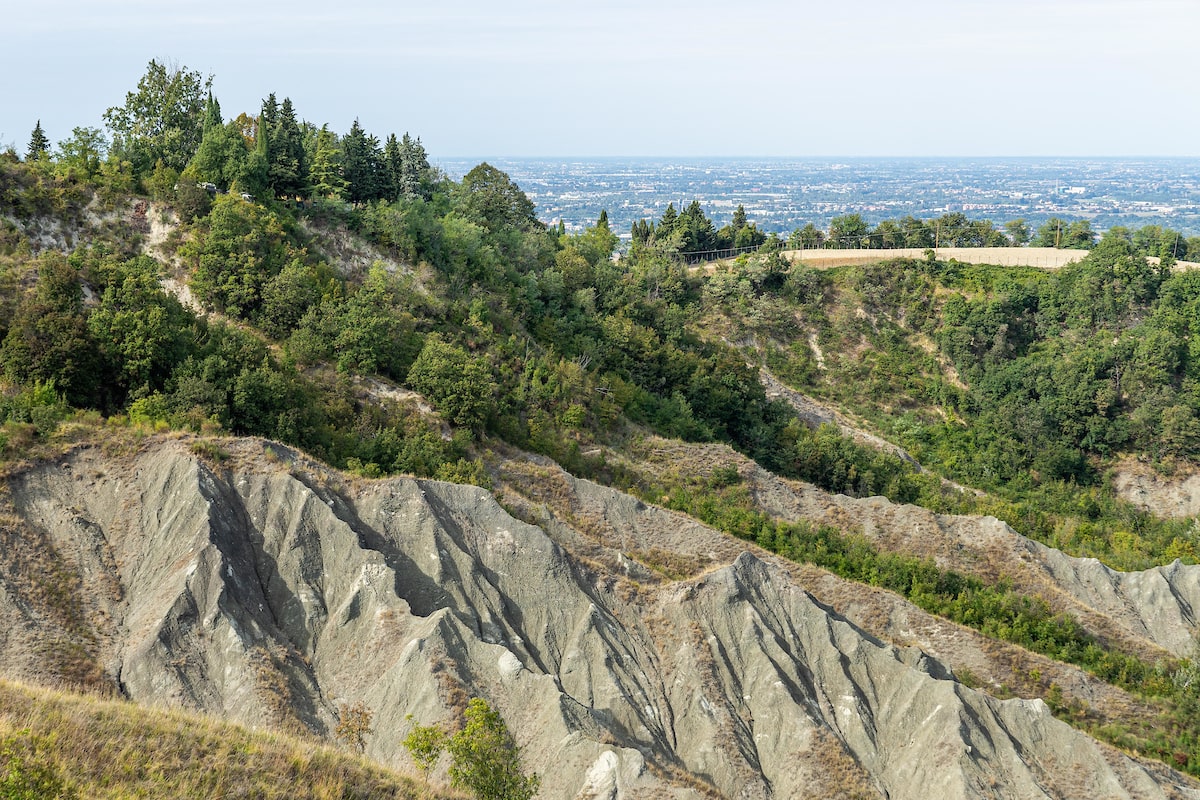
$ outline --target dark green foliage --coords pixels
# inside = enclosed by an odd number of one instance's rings
[[[483,226],[494,233],[506,228],[521,231],[531,230],[539,226],[533,204],[507,174],[485,162],[477,166],[466,174],[456,191],[456,207],[460,214],[469,220]]]
[[[46,158],[49,154],[50,142],[48,138],[45,134],[38,120],[32,132],[26,153],[26,161],[32,162]]]
[[[316,137],[315,146],[310,173],[311,193],[314,198],[335,199],[341,197],[347,186],[346,180],[343,176],[342,157],[335,134],[328,129],[328,125],[323,125]]]
[[[139,257],[123,264],[108,276],[99,305],[88,317],[87,327],[100,352],[106,376],[105,386],[110,395],[109,407],[121,407],[128,396],[145,394],[165,383],[174,367],[190,353],[193,336],[193,319],[175,298],[165,294],[159,284],[160,266],[149,257]]]
[[[211,85],[211,77],[206,80],[197,72],[151,60],[135,92],[128,92],[124,106],[109,108],[104,115],[105,122],[112,134],[114,151],[132,163],[135,174],[148,175],[158,161],[177,172],[182,171],[192,159],[202,140],[207,92]]]
[[[868,225],[858,213],[844,216],[836,217],[831,220],[826,246],[838,249],[851,249],[868,247],[870,243],[868,235],[869,229]]]
[[[400,143],[400,151],[399,168],[396,174],[396,199],[431,199],[433,178],[425,149],[419,137],[414,140],[406,131]]]
[[[262,305],[258,319],[263,330],[276,339],[284,339],[294,331],[307,312],[321,302],[324,286],[332,286],[332,278],[321,274],[321,270],[306,265],[298,258],[293,258],[283,269],[264,284],[262,291]]]
[[[269,115],[264,111],[264,124],[269,125],[268,152],[268,185],[275,197],[297,197],[307,193],[308,164],[302,136],[290,98],[285,98],[277,113]],[[275,117],[273,125],[269,117]]]
[[[356,204],[364,204],[384,197],[388,187],[387,181],[386,166],[377,138],[366,133],[355,119],[350,132],[341,140],[342,160],[342,176],[346,184],[344,195],[347,200]]]
[[[408,373],[408,384],[429,398],[446,418],[455,424],[474,429],[481,428],[494,408],[496,388],[485,362],[435,335],[426,338],[424,346]]]
[[[8,379],[14,383],[51,382],[74,406],[97,407],[100,401],[100,357],[95,343],[88,330],[82,303],[82,289],[79,272],[58,253],[49,253],[39,259],[37,286],[23,297],[0,348],[0,362]]]
[[[238,183],[251,184],[252,189],[257,188],[257,182],[246,174],[250,155],[247,143],[235,121],[223,123],[219,103],[210,95],[206,109],[202,138],[195,154],[183,174],[185,185],[197,181],[213,183],[223,192]]]
[[[1030,244],[1039,247],[1051,247],[1071,249],[1090,249],[1095,243],[1095,234],[1092,230],[1089,221],[1085,220],[1068,221],[1053,217],[1037,229],[1036,235]]]
[[[216,309],[242,319],[252,319],[262,308],[264,286],[297,255],[285,230],[283,219],[264,207],[230,195],[217,196],[198,238],[183,249],[182,255],[192,263],[192,286],[198,297]]]
[[[376,271],[345,304],[338,335],[334,342],[334,352],[340,369],[369,373],[381,373],[398,380],[404,380],[412,363],[421,349],[421,340],[415,333],[415,325],[412,316],[401,310],[382,271]]]

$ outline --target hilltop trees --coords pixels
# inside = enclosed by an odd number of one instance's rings
[[[342,165],[343,175],[346,182],[345,199],[356,204],[363,204],[382,198],[385,187],[384,162],[377,137],[367,134],[356,119],[349,132],[342,140]]]
[[[264,128],[268,129],[268,186],[275,197],[293,197],[305,194],[308,174],[308,166],[302,134],[296,119],[294,108],[290,99],[286,97],[276,113],[272,107],[270,115],[264,103]],[[271,95],[270,102],[273,107],[275,95]]]
[[[317,134],[309,178],[312,198],[337,199],[342,197],[348,185],[343,175],[342,156],[336,136],[325,124]]]
[[[1095,243],[1095,235],[1088,220],[1067,221],[1057,217],[1052,217],[1037,229],[1037,233],[1031,243],[1034,247],[1051,247],[1067,249],[1090,249]]]
[[[1032,237],[1032,234],[1024,219],[1017,219],[1005,223],[1004,227],[1013,246],[1023,246],[1029,242]]]
[[[26,161],[36,161],[45,157],[48,153],[50,143],[41,126],[39,118],[32,132],[26,155]]]
[[[213,78],[204,79],[199,72],[151,60],[135,92],[128,92],[123,106],[108,108],[103,117],[112,135],[114,151],[132,164],[135,174],[147,174],[159,161],[167,168],[182,171],[192,158],[202,139],[207,95]]]
[[[541,226],[536,216],[534,205],[506,173],[485,162],[469,171],[455,191],[456,204],[460,214],[494,232],[506,227],[524,231]]]
[[[80,178],[89,179],[99,174],[108,150],[108,144],[101,129],[90,127],[75,127],[70,138],[60,142],[58,146],[58,160],[60,165],[68,170],[76,170]]]
[[[858,214],[851,214],[833,218],[830,223],[829,233],[826,244],[836,249],[868,247],[869,224]]]
[[[244,183],[248,151],[245,140],[235,123],[224,124],[219,103],[210,92],[207,100],[201,142],[185,173],[193,179],[212,183],[224,192],[241,179]]]

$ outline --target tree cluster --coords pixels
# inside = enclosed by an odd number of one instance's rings
[[[680,214],[671,203],[657,223],[643,219],[634,223],[631,231],[634,247],[652,248],[660,252],[692,259],[703,259],[721,251],[754,249],[767,241],[767,234],[760,230],[755,223],[749,222],[743,204],[737,207],[729,224],[718,230],[704,212],[698,201],[693,201]]]

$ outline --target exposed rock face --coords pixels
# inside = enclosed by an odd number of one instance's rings
[[[1166,518],[1185,518],[1200,515],[1200,473],[1179,474],[1168,477],[1158,474],[1146,465],[1130,459],[1118,467],[1113,482],[1113,488],[1119,497],[1155,515]]]
[[[914,648],[899,649],[872,638],[818,602],[785,571],[738,548],[736,543],[677,516],[674,536],[635,542],[650,529],[641,518],[668,514],[601,487],[577,481],[582,504],[612,511],[630,543],[683,552],[692,531],[711,570],[677,583],[636,582],[572,551],[590,540],[561,518],[536,527],[511,517],[485,489],[410,479],[349,483],[292,455],[270,457],[256,439],[229,442],[230,460],[214,467],[195,457],[184,442],[161,439],[125,464],[88,449],[9,479],[13,516],[7,524],[61,563],[56,574],[77,576],[86,602],[64,609],[37,593],[11,551],[0,557],[0,670],[21,677],[33,677],[46,663],[36,643],[73,630],[132,699],[149,704],[189,706],[253,724],[285,724],[328,733],[340,702],[364,701],[375,713],[368,754],[386,763],[407,764],[400,742],[412,723],[448,720],[469,696],[482,696],[501,711],[550,798],[685,797],[1200,797],[1192,782],[1161,767],[1139,763],[1055,720],[1041,701],[999,701],[958,684],[943,665]]]
[[[996,518],[936,514],[920,507],[896,504],[881,497],[858,499],[826,493],[806,484],[782,480],[756,467],[753,478],[758,501],[766,511],[781,518],[818,520],[857,530],[879,541],[884,547],[930,556],[944,566],[969,573],[1005,576],[1024,589],[1046,598],[1057,608],[1069,612],[1102,638],[1117,638],[1147,651],[1164,650],[1178,656],[1191,656],[1197,640],[1197,615],[1200,611],[1200,566],[1175,564],[1137,572],[1116,572],[1093,558],[1075,558],[1026,538]]]

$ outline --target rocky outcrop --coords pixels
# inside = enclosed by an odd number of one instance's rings
[[[1117,496],[1157,516],[1170,519],[1181,519],[1200,515],[1200,473],[1186,471],[1168,476],[1159,474],[1147,465],[1132,459],[1128,459],[1115,468],[1112,484]]]
[[[1042,701],[998,700],[958,684],[945,666],[916,648],[898,648],[870,636],[814,598],[789,572],[690,521],[580,480],[580,518],[549,515],[536,526],[512,517],[485,489],[412,479],[351,482],[284,449],[255,440],[222,441],[228,457],[215,465],[196,455],[186,441],[159,438],[123,460],[90,448],[10,476],[8,528],[39,544],[41,557],[0,555],[0,669],[19,677],[35,676],[47,663],[36,643],[72,630],[92,659],[136,702],[201,709],[235,720],[329,732],[343,703],[364,702],[375,714],[367,754],[387,764],[407,764],[400,742],[412,723],[451,720],[470,696],[483,696],[500,711],[524,749],[526,765],[542,774],[542,798],[691,797],[1200,797],[1190,779],[1117,753],[1053,718]],[[588,548],[683,552],[699,567],[693,578],[652,581],[641,566],[607,562]],[[587,532],[586,508],[603,509],[627,541],[610,548]],[[61,608],[35,589],[38,575],[77,584],[81,601]],[[704,549],[684,547],[691,532]],[[35,577],[22,567],[45,563]]]
[[[810,485],[780,479],[756,467],[752,479],[759,505],[770,514],[787,519],[818,520],[863,533],[886,548],[934,558],[940,565],[967,573],[1008,578],[1025,591],[1041,596],[1058,609],[1070,613],[1101,638],[1119,640],[1153,658],[1158,650],[1179,656],[1192,656],[1198,636],[1196,615],[1200,610],[1200,566],[1174,564],[1136,572],[1117,572],[1093,558],[1075,558],[1022,536],[997,518],[938,514],[919,507],[893,503],[882,497],[857,499],[823,492]]]

